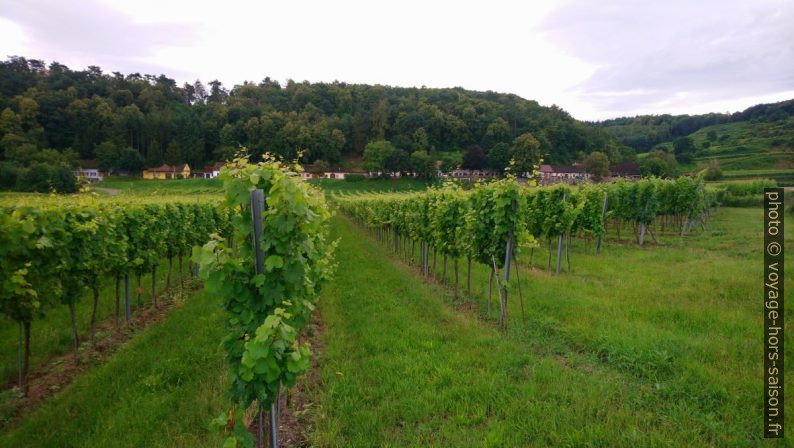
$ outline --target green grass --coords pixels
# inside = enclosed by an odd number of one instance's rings
[[[731,170],[723,171],[724,179],[728,180],[755,179],[773,179],[780,183],[791,184],[794,180],[794,170],[786,169],[788,170]]]
[[[120,190],[122,194],[154,195],[161,194],[186,194],[209,193],[222,193],[222,182],[218,179],[189,179],[167,180],[146,180],[138,178],[112,177],[96,183],[94,186],[96,187]]]
[[[330,179],[315,179],[309,180],[309,183],[316,186],[329,193],[356,192],[367,192],[410,191],[423,190],[427,188],[428,184],[425,180],[411,178],[403,179],[369,179],[358,181],[349,181]]]
[[[635,414],[632,409],[637,393],[611,372],[590,372],[566,366],[551,356],[538,356],[515,340],[502,338],[494,328],[453,310],[444,302],[444,290],[421,284],[415,273],[378,250],[346,222],[336,221],[336,230],[343,239],[339,251],[339,276],[326,292],[323,307],[326,346],[321,361],[323,391],[312,440],[318,446],[516,446],[589,443],[596,446],[617,440],[628,446],[636,443],[651,416],[646,412]],[[658,433],[645,439],[662,441]],[[605,407],[591,405],[605,402]]]
[[[173,310],[166,320],[149,328],[124,345],[107,363],[89,371],[28,416],[11,431],[0,434],[0,447],[191,447],[216,445],[218,438],[207,429],[209,420],[227,408],[225,362],[219,343],[224,332],[222,310],[214,299],[203,292],[189,298],[183,306]]]
[[[762,439],[761,315],[762,217],[759,209],[722,209],[705,232],[683,238],[665,237],[661,247],[639,249],[632,245],[609,244],[599,256],[584,254],[583,243],[577,242],[572,252],[573,272],[555,276],[539,269],[528,270],[527,253],[520,256],[527,325],[521,324],[515,282],[510,289],[510,331],[503,339],[491,324],[451,310],[438,287],[421,285],[416,274],[376,249],[345,222],[335,224],[343,240],[339,252],[341,273],[330,287],[324,305],[326,351],[322,360],[323,392],[312,438],[317,446],[484,446],[573,445],[604,446],[784,446]],[[484,315],[488,272],[478,265],[473,273],[478,314]],[[545,250],[535,252],[535,263],[545,264]]]
[[[107,179],[94,184],[95,187],[120,190],[120,194],[126,194],[142,196],[163,195],[182,195],[222,193],[222,181],[218,179],[189,179],[167,180],[145,180],[138,178],[129,178],[117,177]],[[428,184],[424,180],[412,179],[368,179],[360,181],[348,181],[333,179],[313,179],[308,182],[328,192],[345,192],[368,191],[380,192],[385,191],[409,191],[425,189]]]
[[[34,371],[56,356],[71,351],[72,339],[68,307],[59,304],[46,312],[45,317],[34,321],[31,326],[31,357],[30,362],[31,370]],[[3,316],[0,320],[0,380],[5,381],[16,380],[18,373],[18,324]],[[99,321],[113,317],[115,313],[115,279],[107,279],[101,284],[100,299],[97,314]],[[85,292],[77,303],[76,308],[77,328],[82,341],[88,340],[90,335],[90,319],[92,304],[91,292]],[[143,275],[142,280],[142,302],[145,307],[151,303],[151,275]],[[165,287],[166,268],[160,267],[157,273],[157,291],[162,292]],[[130,279],[131,300],[133,312],[136,307],[136,298],[135,291],[136,281],[134,275]],[[172,285],[178,285],[178,266],[175,260],[172,276]],[[123,322],[124,291],[122,278],[120,291],[121,317]]]

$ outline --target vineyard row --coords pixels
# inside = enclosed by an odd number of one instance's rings
[[[529,249],[532,253],[543,239],[548,247],[550,268],[553,240],[557,242],[557,273],[560,271],[563,243],[567,249],[571,236],[578,236],[595,239],[597,252],[608,226],[615,227],[619,237],[621,228],[631,227],[636,235],[638,244],[643,245],[647,233],[655,239],[652,228],[682,235],[700,225],[705,226],[710,210],[716,203],[715,196],[706,190],[702,181],[684,177],[674,180],[646,179],[635,182],[622,182],[577,187],[559,186],[543,188],[527,187],[510,178],[478,185],[468,191],[453,183],[419,193],[391,194],[339,195],[334,198],[342,211],[376,233],[379,238],[391,241],[395,254],[405,250],[406,245],[419,243],[422,268],[425,275],[429,272],[429,254],[431,250],[454,259],[457,279],[457,258],[467,258],[470,273],[472,261],[490,267],[492,282],[500,270],[505,274],[500,284],[500,324],[504,325],[510,264],[520,250]]]
[[[230,223],[227,208],[211,203],[135,204],[108,203],[36,207],[0,207],[0,312],[19,324],[22,336],[19,375],[21,390],[25,392],[30,353],[30,331],[32,322],[42,317],[55,306],[68,306],[72,325],[73,347],[76,356],[78,341],[75,313],[76,302],[88,291],[93,295],[91,337],[93,342],[96,325],[96,317],[101,282],[111,277],[116,281],[116,320],[119,318],[119,283],[123,278],[125,286],[124,315],[129,322],[131,309],[129,292],[130,276],[137,278],[137,303],[141,306],[141,277],[150,273],[154,280],[159,265],[168,260],[167,287],[170,287],[173,262],[177,258],[181,273],[183,256],[189,255],[192,246],[205,243],[211,233],[228,233]]]

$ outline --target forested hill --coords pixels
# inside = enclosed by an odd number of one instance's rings
[[[689,135],[701,129],[712,125],[741,122],[760,123],[767,123],[779,121],[794,116],[794,99],[770,104],[760,104],[732,114],[716,113],[697,115],[643,115],[632,117],[625,117],[607,120],[590,124],[604,129],[621,142],[639,152],[647,151],[659,144]]]
[[[501,151],[518,136],[530,131],[539,142],[548,162],[570,162],[581,152],[604,151],[617,162],[628,149],[599,127],[587,126],[556,106],[546,107],[511,94],[469,91],[459,88],[434,89],[287,81],[285,86],[266,77],[261,83],[245,83],[228,90],[218,81],[180,85],[166,76],[108,73],[93,65],[86,70],[72,70],[62,64],[15,57],[0,63],[0,153],[6,162],[34,160],[37,153],[50,148],[83,159],[97,158],[106,167],[141,167],[169,163],[187,162],[195,167],[230,156],[242,145],[255,154],[266,150],[291,158],[301,149],[306,162],[321,160],[336,164],[346,157],[360,155],[369,141],[384,139],[403,150],[463,151],[472,145],[480,145],[486,154],[496,146]]]

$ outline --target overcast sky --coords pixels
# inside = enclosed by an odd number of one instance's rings
[[[283,1],[279,2],[226,0],[213,2],[154,0],[1,0],[0,5],[0,56],[17,55],[63,63],[75,69],[97,64],[107,72],[165,74],[180,81],[220,79],[228,88],[245,80],[260,81],[266,76],[279,80],[338,81],[405,86],[453,87],[514,93],[545,105],[557,104],[579,119],[598,119],[637,114],[725,112],[739,110],[754,104],[794,98],[794,0],[667,0],[663,2],[616,0],[583,1],[463,2],[412,1]]]

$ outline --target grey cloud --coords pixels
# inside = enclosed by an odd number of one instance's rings
[[[168,70],[168,76],[180,75],[172,70],[146,63],[141,60],[151,55],[157,48],[189,45],[198,35],[188,24],[174,23],[137,23],[127,16],[95,0],[75,2],[56,2],[37,0],[4,0],[0,15],[14,22],[21,27],[30,41],[36,54],[27,56],[60,61],[79,61],[85,65],[98,65],[128,72],[158,73]]]
[[[693,103],[763,95],[794,90],[794,3],[775,1],[690,1],[644,2],[609,0],[608,1],[567,3],[553,12],[541,26],[541,30],[568,53],[599,67],[593,75],[574,89],[578,95],[600,110],[626,114],[634,110],[645,110],[660,102],[674,100],[678,93],[682,110]]]

